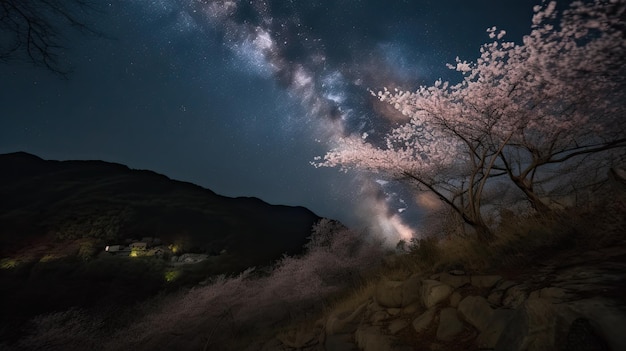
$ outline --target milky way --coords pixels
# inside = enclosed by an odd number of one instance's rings
[[[210,1],[196,2],[191,12],[204,14],[210,25],[223,31],[226,45],[247,65],[242,69],[251,69],[258,74],[275,79],[301,103],[307,112],[302,118],[305,123],[314,123],[320,142],[331,146],[340,138],[350,133],[377,132],[373,127],[374,116],[366,109],[372,102],[363,85],[366,77],[371,83],[380,76],[377,71],[392,72],[399,55],[393,45],[383,45],[372,54],[383,53],[378,57],[366,56],[362,62],[350,57],[350,63],[357,63],[346,67],[328,58],[326,43],[318,32],[300,16],[301,9],[296,8],[295,2],[282,3],[278,8],[271,9],[266,1],[247,2],[223,1]],[[353,195],[359,198],[360,205],[356,210],[367,220],[370,231],[390,239],[390,244],[401,239],[408,240],[416,233],[401,221],[400,215],[407,207],[394,208],[391,201],[398,193],[388,194],[384,192],[386,182],[375,182],[365,174],[354,174],[357,192]],[[353,16],[349,13],[332,13],[326,8],[324,13],[317,15],[316,19],[332,16]],[[342,44],[349,47],[358,45],[363,33],[349,37],[350,41]],[[405,64],[400,66],[400,70],[418,72]],[[314,4],[308,3],[313,8],[324,6],[320,3]],[[399,199],[402,205],[407,204],[403,199]],[[359,66],[357,72],[352,71]]]

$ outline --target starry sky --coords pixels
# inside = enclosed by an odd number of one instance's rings
[[[350,226],[369,229],[392,238],[407,236],[418,225],[420,212],[409,189],[382,176],[314,167],[309,163],[333,147],[340,137],[354,133],[381,134],[402,120],[401,116],[369,95],[385,87],[411,89],[434,82],[439,76],[451,81],[460,78],[444,66],[458,57],[472,61],[478,56],[480,45],[488,40],[486,29],[493,26],[506,30],[508,39],[518,41],[529,31],[533,5],[539,2],[528,0],[320,0],[308,1],[286,0],[137,0],[102,2],[102,8],[84,20],[104,35],[86,35],[71,31],[64,32],[65,50],[61,60],[73,70],[67,79],[24,63],[0,64],[0,153],[27,151],[49,160],[96,159],[121,163],[135,169],[150,169],[178,180],[192,182],[227,196],[255,196],[273,204],[302,205],[322,216],[338,219]]]

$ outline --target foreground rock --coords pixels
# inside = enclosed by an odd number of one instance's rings
[[[588,256],[584,255],[560,268],[558,264],[548,265],[539,271],[511,279],[505,279],[498,275],[472,275],[457,271],[441,272],[433,275],[429,279],[414,275],[403,281],[381,281],[368,301],[351,311],[345,311],[327,318],[324,329],[317,331],[320,341],[307,332],[300,336],[294,335],[282,344],[284,350],[364,350],[368,351],[453,350],[463,344],[466,349],[509,351],[571,350],[576,351],[626,351],[626,305],[624,301],[626,282],[626,250],[607,250]],[[297,339],[300,345],[292,344]]]

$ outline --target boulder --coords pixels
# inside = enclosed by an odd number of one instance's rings
[[[567,336],[564,349],[570,351],[586,351],[591,350],[604,351],[608,351],[609,348],[605,340],[601,337],[597,327],[595,327],[591,321],[584,317],[582,318],[576,318],[570,326]]]
[[[436,334],[437,339],[443,341],[449,341],[464,330],[464,324],[460,320],[457,313],[457,310],[453,308],[443,308],[440,313],[439,323]]]
[[[453,292],[450,297],[450,307],[458,308],[458,305],[462,299],[462,295],[458,292]]]
[[[376,285],[375,295],[375,299],[378,304],[383,307],[391,308],[395,308],[402,307],[403,281],[393,281],[383,280]]]
[[[391,316],[395,316],[401,313],[402,309],[398,308],[390,308],[385,311]]]
[[[359,322],[357,318],[363,313],[367,305],[368,304],[363,304],[354,311],[343,311],[336,314],[332,314],[328,319],[325,326],[326,335],[332,335],[336,334],[353,332],[356,328]]]
[[[545,299],[546,299],[553,303],[558,303],[562,302],[565,298],[566,297],[566,293],[565,289],[556,287],[548,287],[541,289],[539,292],[539,297]]]
[[[440,275],[439,281],[443,283],[448,285],[456,289],[467,284],[470,284],[470,278],[469,276],[461,275],[453,275],[449,273],[445,272]]]
[[[626,324],[626,314],[623,303],[605,298],[596,297],[567,303],[569,309],[589,320],[598,332],[598,336],[605,340],[608,345],[610,350],[626,350],[626,335],[624,327]]]
[[[481,332],[476,341],[477,345],[480,349],[492,349],[495,347],[500,336],[510,320],[511,320],[515,311],[507,309],[496,309],[493,314],[487,326],[483,332]]]
[[[504,294],[504,290],[492,290],[489,294],[487,298],[487,300],[491,305],[496,306],[500,306],[502,302],[502,298]]]
[[[394,335],[396,334],[405,328],[409,325],[409,322],[404,319],[398,319],[391,321],[388,326],[388,331],[389,329],[390,334]]]
[[[527,286],[519,284],[521,285],[516,285],[511,287],[506,290],[502,299],[502,306],[511,309],[515,309],[522,305],[529,295],[527,291]]]
[[[480,296],[467,296],[459,303],[458,310],[459,314],[462,318],[481,332],[486,329],[490,322],[494,312],[485,298]]]
[[[368,312],[372,313],[386,310],[385,308],[379,305],[376,301],[373,301],[368,304],[367,309]]]
[[[471,284],[475,287],[478,288],[485,288],[489,289],[493,287],[497,283],[502,280],[502,277],[498,275],[474,275],[470,277]]]
[[[417,333],[420,333],[427,329],[434,318],[436,310],[434,307],[430,308],[423,313],[415,319],[412,323],[412,325],[414,329]]]
[[[527,299],[513,314],[500,335],[494,349],[496,351],[544,351],[559,350],[563,349],[567,328],[573,321],[575,314],[570,311],[567,307],[552,304],[547,299]]]
[[[419,300],[421,289],[421,279],[418,275],[414,275],[405,281],[395,281],[383,280],[377,285],[375,293],[375,301],[381,306],[388,308],[401,308],[409,305],[414,302]]]
[[[361,350],[366,351],[392,351],[392,339],[389,335],[384,335],[378,327],[372,326],[362,326],[357,329],[355,333],[355,340],[357,345]]]
[[[414,314],[423,309],[422,308],[421,302],[417,301],[419,302],[415,302],[403,308],[401,313],[404,314]]]
[[[513,286],[518,284],[516,282],[508,280],[502,280],[498,282],[495,287],[496,289],[504,291]]]
[[[426,308],[430,308],[434,306],[438,303],[448,298],[453,290],[451,286],[447,285],[435,280],[424,280],[422,283],[422,299],[423,303]]]
[[[329,351],[354,351],[358,350],[356,346],[353,342],[353,338],[352,334],[336,334],[334,335],[327,336],[324,345],[324,350]],[[271,350],[276,350],[275,348]]]
[[[314,345],[318,343],[319,337],[321,333],[321,330],[317,328],[298,328],[296,329],[292,329],[278,334],[276,338],[284,345],[292,348],[299,349]]]
[[[402,287],[402,294],[401,303],[402,307],[408,306],[415,302],[419,301],[421,294],[422,278],[418,275],[413,275],[403,282]]]
[[[374,313],[369,317],[369,321],[374,325],[381,325],[384,321],[390,317],[390,315],[385,311],[378,311]]]

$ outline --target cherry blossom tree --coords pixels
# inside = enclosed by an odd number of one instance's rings
[[[549,211],[548,205],[542,198],[548,194],[545,188],[555,172],[563,179],[575,177],[572,162],[583,160],[609,166],[618,162],[626,146],[624,113],[625,57],[626,42],[623,19],[626,11],[626,2],[622,0],[595,0],[586,2],[574,1],[566,11],[558,12],[554,1],[535,6],[530,34],[524,36],[522,43],[504,41],[505,32],[493,27],[487,31],[493,41],[482,46],[480,56],[475,63],[456,59],[456,64],[447,66],[461,73],[463,78],[457,85],[439,80],[432,86],[423,86],[414,92],[384,90],[374,95],[409,117],[409,121],[390,131],[386,136],[384,145],[366,140],[368,135],[346,137],[321,160],[317,160],[317,166],[338,166],[344,169],[354,168],[384,173],[416,184],[419,190],[432,192],[476,230],[482,240],[490,240],[492,235],[482,216],[483,192],[490,179],[506,177],[521,190],[534,208],[540,211]],[[536,188],[537,183],[543,185],[541,192]]]

